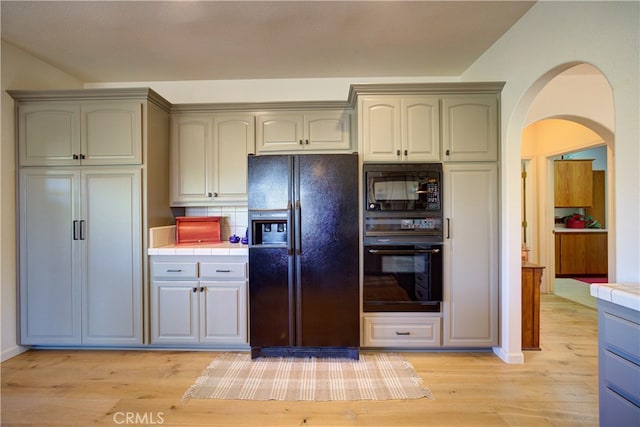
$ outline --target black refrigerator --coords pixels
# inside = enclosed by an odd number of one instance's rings
[[[305,155],[282,155],[248,156],[249,262],[249,285],[250,341],[252,358],[263,356],[336,357],[358,358],[359,348],[358,173],[358,154],[333,154],[323,155],[309,154]]]

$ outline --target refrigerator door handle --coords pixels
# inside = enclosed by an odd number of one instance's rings
[[[287,206],[287,228],[288,226],[287,233],[287,252],[288,256],[293,256],[293,235],[292,237],[293,230],[292,226],[293,222],[293,209],[291,201],[289,199]]]
[[[301,207],[300,202],[298,199],[295,204],[295,220],[294,224],[295,232],[295,241],[296,255],[302,255],[301,234]]]

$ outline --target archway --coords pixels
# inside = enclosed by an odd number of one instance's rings
[[[527,236],[530,260],[546,267],[542,290],[552,292],[555,273],[555,253],[553,183],[553,157],[597,146],[606,146],[607,217],[608,239],[608,269],[610,277],[615,275],[614,249],[615,227],[611,210],[614,198],[613,167],[614,146],[613,121],[613,96],[611,87],[600,71],[587,64],[573,65],[569,69],[556,70],[556,76],[550,79],[548,73],[532,87],[539,87],[530,106],[526,125],[522,131],[521,158],[526,161],[529,167],[527,178],[532,185],[523,188],[523,201],[527,201],[523,214],[530,228],[523,236]],[[549,80],[542,87],[538,86],[541,80]]]

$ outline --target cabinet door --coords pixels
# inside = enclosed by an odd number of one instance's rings
[[[305,135],[303,143],[305,150],[317,150],[337,152],[351,152],[351,146],[350,132],[351,122],[351,117],[349,113],[344,111],[327,112],[318,113],[309,113],[304,116]]]
[[[452,95],[442,98],[442,116],[443,127],[442,131],[444,155],[444,161],[497,161],[498,157],[498,100],[496,95],[480,95],[476,96],[458,95]]]
[[[360,104],[361,127],[360,128],[364,151],[363,158],[366,161],[396,161],[401,159],[400,105],[400,100],[397,98],[381,97],[383,98],[363,98]]]
[[[84,171],[82,183],[82,209],[79,233],[84,247],[82,252],[83,280],[83,344],[110,344],[125,345],[142,344],[142,279],[141,172],[139,168],[127,168],[121,169],[109,168]]]
[[[443,345],[451,347],[488,347],[497,345],[498,340],[498,205],[497,166],[493,163],[469,163],[444,166],[444,186],[446,193],[444,200],[444,214],[447,224],[445,231],[444,258],[444,295],[443,310],[444,332]]]
[[[557,274],[586,274],[586,269],[587,234],[582,233],[558,233],[559,239],[559,264]]]
[[[402,135],[402,159],[412,161],[440,161],[440,132],[439,97],[405,97],[401,99]]]
[[[592,164],[593,160],[556,160],[554,163],[554,207],[590,207],[593,203],[593,177]]]
[[[173,205],[182,205],[192,203],[209,203],[214,196],[213,169],[213,139],[211,135],[212,116],[207,115],[173,117],[172,121],[171,152],[171,200]]]
[[[586,258],[586,274],[603,275],[608,275],[608,240],[607,233],[594,232],[588,235],[588,240]]]
[[[199,306],[199,289],[197,281],[153,281],[151,289],[151,342],[166,344],[195,344],[199,342],[199,324],[198,320]]]
[[[302,149],[304,145],[303,140],[304,130],[303,132],[304,120],[302,114],[261,114],[257,116],[256,144],[258,152],[296,151]]]
[[[69,165],[75,165],[80,162],[73,157],[80,154],[80,106],[76,103],[39,103],[35,104],[21,104],[18,108],[18,149],[20,166]]]
[[[234,116],[214,116],[214,153],[215,157],[213,174],[214,196],[214,201],[221,202],[246,203],[247,199],[247,155],[255,153],[255,132],[254,117],[250,115],[238,115]]]
[[[81,282],[79,260],[79,238],[75,220],[79,213],[80,180],[78,171],[31,168],[21,170],[19,177],[19,223],[20,333],[22,345],[75,345],[81,343]]]
[[[83,103],[81,107],[82,111],[82,137],[81,162],[85,165],[142,164],[142,102],[115,102],[103,101],[98,103]]]
[[[607,238],[607,233],[593,232],[568,232],[564,233],[556,233],[556,275],[572,275],[583,274],[606,275],[608,271]]]
[[[247,344],[246,281],[230,282],[211,282],[201,281],[200,285],[203,290],[200,294],[200,326],[202,342],[216,344]]]

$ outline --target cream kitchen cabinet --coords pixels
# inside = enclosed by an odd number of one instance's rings
[[[440,161],[439,96],[408,96],[387,96],[365,97],[360,98],[358,102],[360,132],[363,142],[363,161]]]
[[[152,262],[151,319],[151,343],[159,345],[180,346],[197,346],[235,348],[248,348],[247,325],[247,266],[245,258],[232,256],[192,257],[188,256],[180,257],[154,256]]]
[[[443,346],[460,348],[471,347],[489,347],[497,345],[499,331],[498,266],[498,176],[496,163],[477,163],[468,162],[456,164],[445,163],[443,183],[445,191],[443,212],[446,223],[444,233],[444,253],[443,332]]]
[[[139,167],[121,168],[24,168],[20,170],[20,203],[19,208],[21,345],[142,345],[142,228],[140,212],[141,206],[141,171]]]
[[[498,161],[498,94],[481,94],[479,95],[447,95],[442,98],[442,137],[444,154],[443,161]]]
[[[172,117],[171,158],[171,201],[173,206],[199,206],[217,204],[240,204],[247,202],[247,155],[255,152],[255,131],[254,116],[250,114],[203,114],[179,115]]]
[[[145,342],[144,316],[148,275],[148,229],[173,222],[173,215],[169,206],[169,103],[149,88],[52,91],[8,91],[16,102],[18,167],[18,189],[17,194],[20,343],[24,345],[55,346],[139,346]],[[86,158],[74,160],[72,154],[84,154]]]
[[[362,343],[363,347],[382,348],[421,348],[432,347],[436,348],[442,345],[441,338],[442,320],[439,313],[366,313],[363,317],[363,324]]]
[[[290,112],[281,112],[261,113],[257,115],[257,121],[256,140],[258,153],[285,152],[297,152],[303,150],[307,152],[352,152],[351,137],[351,113],[346,110],[329,110],[325,111],[310,111],[302,113]]]
[[[20,166],[53,166],[139,164],[142,162],[142,114],[143,106],[141,101],[128,101],[104,100],[99,102],[91,101],[80,101],[52,102],[46,101],[21,104],[18,108],[18,154]]]

